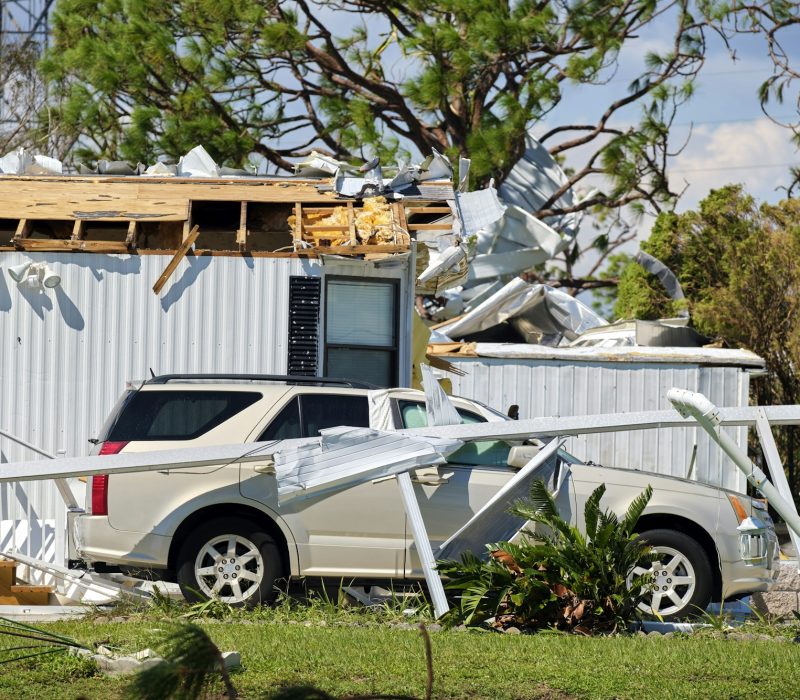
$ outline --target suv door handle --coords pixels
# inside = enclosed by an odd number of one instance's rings
[[[424,472],[419,474],[413,474],[411,477],[411,482],[423,485],[440,485],[448,483],[454,473],[452,472],[441,474],[434,472]]]

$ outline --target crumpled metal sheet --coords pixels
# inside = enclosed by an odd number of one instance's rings
[[[468,272],[467,257],[466,251],[459,243],[449,245],[442,250],[434,250],[426,246],[418,246],[418,251],[428,252],[428,263],[423,271],[418,275],[415,286],[417,294],[438,294],[447,289],[461,285],[466,281]]]
[[[651,255],[640,250],[634,255],[634,260],[643,267],[650,273],[657,277],[672,300],[681,300],[685,298],[682,288],[676,276],[663,262]],[[679,315],[682,317],[688,317],[688,310],[683,310]]]
[[[425,392],[427,422],[429,426],[461,425],[461,417],[435,377],[432,368],[427,364],[421,365],[423,387]]]
[[[0,173],[19,175],[61,175],[63,169],[62,162],[55,158],[39,154],[34,155],[24,148],[20,148],[15,151],[9,153],[0,158]]]
[[[507,207],[500,200],[496,189],[490,186],[482,190],[463,193],[459,192],[455,193],[456,208],[462,229],[461,233],[466,236],[478,234],[482,230],[486,230],[502,218]]]
[[[318,443],[279,450],[274,456],[279,503],[317,497],[375,479],[398,474],[420,466],[444,463],[447,456],[463,444],[460,440],[446,438],[408,437],[395,432],[386,432],[365,428],[340,427],[324,430]]]
[[[568,182],[566,174],[544,146],[530,134],[526,137],[526,151],[509,173],[500,188],[499,193],[504,202],[515,205],[528,212],[534,213],[540,210],[555,192]],[[562,217],[549,218],[545,221],[553,228],[561,231],[569,237],[577,236],[580,220],[580,215],[569,214]],[[577,199],[575,192],[570,188],[556,200],[555,204],[560,207],[573,207]]]
[[[220,169],[214,160],[207,152],[201,144],[192,149],[178,161],[178,175],[185,177],[193,177],[216,178],[220,177]]]
[[[515,317],[522,317],[541,330],[542,334],[560,334],[572,341],[587,329],[607,324],[607,322],[578,300],[560,291],[541,284],[529,284],[520,278],[516,278],[460,319],[437,329],[439,334],[453,340],[490,328]]]
[[[334,175],[340,170],[344,171],[353,169],[348,164],[321,153],[313,151],[302,161],[294,165],[295,173],[302,177],[323,177]]]
[[[527,521],[508,512],[509,508],[518,500],[528,497],[533,479],[544,479],[550,492],[555,495],[560,491],[568,473],[567,469],[558,469],[557,450],[564,443],[564,439],[552,439],[463,526],[446,541],[442,544],[436,554],[438,559],[458,559],[465,552],[471,552],[480,558],[488,557],[486,544],[510,540],[515,535],[524,527]]]
[[[516,275],[548,260],[552,257],[540,248],[520,248],[516,250],[477,255],[470,261],[467,279],[471,282],[493,279],[506,275]]]

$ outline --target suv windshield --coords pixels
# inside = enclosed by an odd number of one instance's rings
[[[118,441],[192,440],[213,429],[259,400],[262,395],[257,392],[245,392],[190,390],[173,390],[169,391],[139,391],[128,395],[119,405],[119,413],[101,440]]]

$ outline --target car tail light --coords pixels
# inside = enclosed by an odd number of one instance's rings
[[[98,455],[105,455],[118,454],[128,443],[128,441],[106,441],[101,444]]]
[[[91,495],[91,511],[92,515],[108,515],[108,483],[109,475],[102,474],[92,476]],[[98,455],[109,455],[118,453],[129,443],[126,441],[105,441],[100,447]]]

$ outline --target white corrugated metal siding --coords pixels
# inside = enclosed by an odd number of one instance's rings
[[[665,395],[669,388],[675,387],[702,392],[718,406],[747,406],[750,374],[742,368],[734,366],[709,366],[694,362],[668,363],[567,361],[540,359],[446,358],[468,374],[462,378],[448,373],[455,394],[479,400],[504,413],[512,403],[520,405],[520,418],[581,415],[671,409]],[[643,470],[683,477],[687,475],[694,444],[698,447],[693,477],[701,481],[743,491],[745,484],[740,472],[726,461],[721,451],[702,431],[695,429],[666,429],[589,435],[572,438],[567,442],[567,449],[581,459],[609,466]],[[741,446],[746,442],[746,428],[727,428]]]
[[[203,256],[184,260],[158,297],[150,289],[171,257],[158,255],[120,256],[86,254],[43,254],[3,253],[0,260],[0,308],[0,427],[52,454],[79,456],[89,453],[89,438],[95,436],[129,379],[145,379],[151,373],[200,372],[285,373],[287,361],[288,283],[289,275],[321,275],[321,264],[309,260]],[[0,486],[0,551],[13,546],[25,554],[60,563],[66,551],[66,516],[63,504],[52,482],[39,481]],[[21,290],[7,274],[8,267],[28,261],[46,260],[62,278],[61,287],[43,292]],[[30,450],[0,436],[0,463],[36,458]],[[83,484],[74,484],[77,497],[83,497]]]

